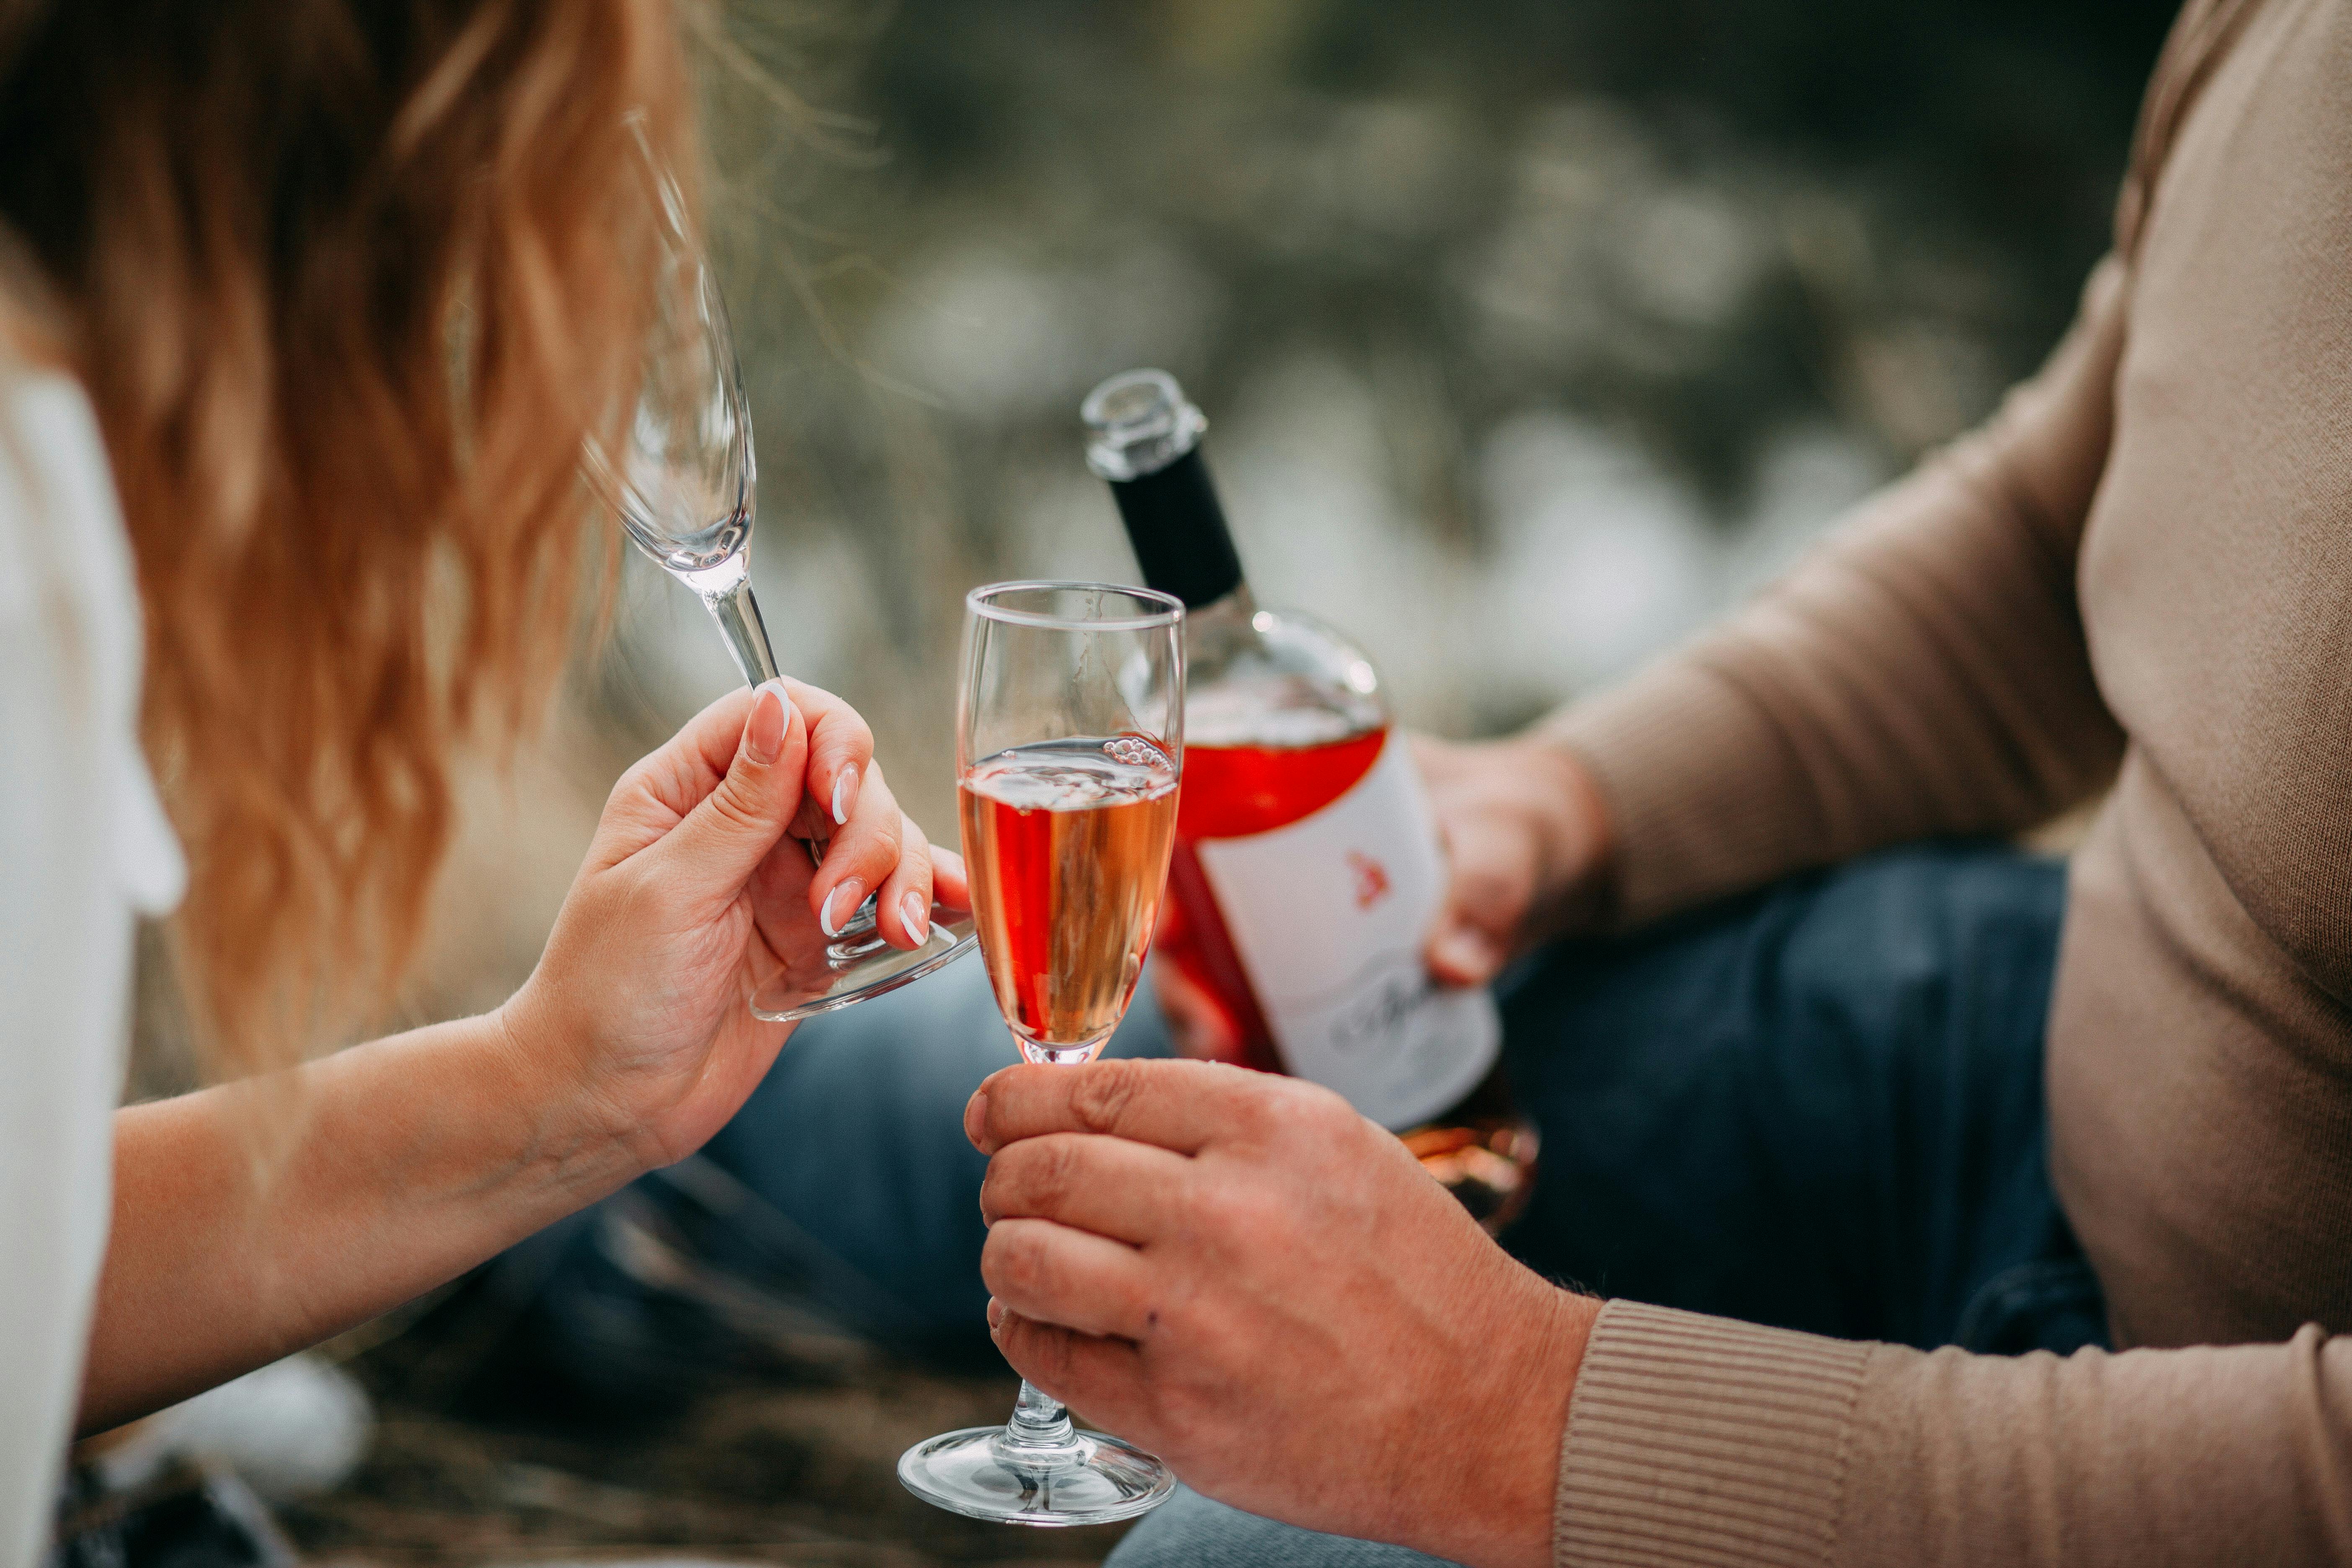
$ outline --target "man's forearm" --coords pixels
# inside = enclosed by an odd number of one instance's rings
[[[102,1430],[341,1331],[428,1289],[630,1179],[635,1166],[577,1089],[518,1047],[496,1014],[433,1026],[356,1047],[289,1073],[118,1112],[112,1234],[100,1287],[80,1416],[82,1430]]]
[[[1450,1560],[1497,1568],[1539,1568],[1551,1563],[1559,1461],[1569,1411],[1592,1328],[1603,1303],[1573,1290],[1554,1289],[1528,1300],[1494,1371],[1494,1386],[1444,1412],[1432,1412],[1433,1435],[1452,1430],[1429,1445],[1428,1461],[1434,1467],[1448,1448],[1469,1459],[1454,1461],[1460,1472],[1459,1489],[1444,1496],[1407,1531],[1421,1548]]]
[[[1578,1373],[1580,1390],[1563,1447],[1557,1560],[1714,1564],[1799,1560],[1843,1568],[1960,1568],[1972,1564],[2054,1562],[2131,1568],[2352,1562],[2352,1455],[2344,1412],[2352,1405],[2352,1344],[2309,1325],[2289,1343],[2010,1356],[1858,1343],[1620,1300],[1598,1321]]]

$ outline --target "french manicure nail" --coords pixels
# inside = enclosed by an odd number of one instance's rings
[[[742,741],[745,752],[751,762],[762,765],[773,763],[782,751],[790,721],[790,700],[780,682],[772,681],[758,687]]]
[[[863,898],[863,890],[856,879],[851,879],[838,884],[827,897],[820,911],[820,928],[828,938],[838,938],[848,918],[855,914]],[[839,906],[843,911],[838,917],[834,911]]]
[[[856,801],[858,785],[858,776],[856,769],[845,769],[836,778],[831,806],[832,814],[836,826],[845,825]]]
[[[929,910],[920,893],[911,890],[902,899],[901,909],[903,921],[908,932],[919,942],[928,937],[929,920]]]

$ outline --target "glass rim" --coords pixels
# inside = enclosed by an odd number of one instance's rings
[[[971,589],[964,597],[967,614],[1009,625],[1053,630],[1145,631],[1181,625],[1186,612],[1182,601],[1171,595],[1148,587],[1088,581],[1028,579],[987,584]],[[1160,609],[1131,616],[1076,618],[1034,611],[1016,609],[992,602],[997,596],[1024,591],[1092,592],[1120,595],[1137,602],[1162,605]]]

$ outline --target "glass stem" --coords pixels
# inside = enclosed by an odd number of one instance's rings
[[[1066,1454],[1075,1443],[1075,1429],[1064,1405],[1039,1392],[1024,1378],[1013,1415],[1006,1425],[1003,1436],[1008,1448]]]
[[[730,654],[748,684],[756,686],[780,675],[747,571],[730,585],[702,590],[699,595],[719,626]]]

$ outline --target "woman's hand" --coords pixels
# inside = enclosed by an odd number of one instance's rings
[[[804,966],[877,887],[880,934],[894,945],[910,949],[926,939],[933,895],[958,908],[967,903],[961,862],[950,851],[935,850],[898,807],[872,756],[872,732],[838,697],[784,679],[729,693],[698,714],[668,743],[631,768],[614,787],[538,968],[501,1015],[520,1052],[577,1088],[597,1126],[624,1142],[645,1167],[673,1162],[698,1148],[729,1119],[768,1069],[792,1026],[758,1021],[747,1009],[750,995],[787,964]],[[822,868],[813,864],[803,837],[830,837]]]
[[[81,1414],[85,1431],[118,1424],[379,1315],[706,1141],[740,1106],[790,1033],[749,1014],[750,991],[879,886],[881,933],[900,947],[919,942],[931,892],[957,909],[968,903],[961,861],[927,847],[872,764],[870,731],[838,698],[794,682],[723,697],[619,781],[535,973],[502,1008],[354,1047],[280,1076],[277,1085],[228,1085],[120,1111],[116,1121],[115,1213],[94,1321]],[[251,1112],[257,1092],[299,1108],[289,1138],[258,1163]],[[786,828],[833,830],[821,869]]]
[[[1483,985],[1492,981],[1512,956],[1535,941],[1593,921],[1600,914],[1609,848],[1608,822],[1600,794],[1581,764],[1566,750],[1535,736],[1465,745],[1416,735],[1415,752],[1447,852],[1450,870],[1449,899],[1423,950],[1433,976],[1450,985]]]
[[[1220,1501],[1301,1526],[1398,1542],[1470,1564],[1549,1564],[1552,1498],[1568,1401],[1598,1302],[1555,1289],[1504,1253],[1392,1138],[1328,1091],[1301,1080],[1200,1062],[1122,1060],[1074,1068],[1018,1066],[992,1075],[969,1103],[965,1131],[992,1160],[982,1193],[992,1332],[1007,1359],[1041,1389],[1163,1458],[1187,1483]]]

